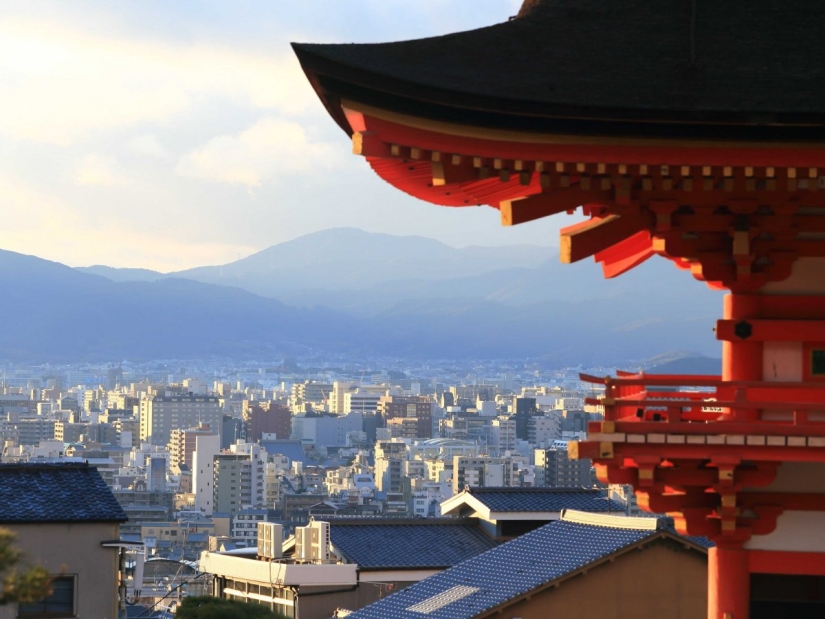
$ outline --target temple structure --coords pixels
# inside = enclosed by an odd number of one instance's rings
[[[569,263],[592,257],[613,278],[658,254],[713,288],[729,290],[715,333],[722,344],[722,376],[671,376],[636,374],[583,378],[605,385],[605,421],[592,424],[588,440],[570,446],[573,457],[592,458],[602,481],[634,485],[640,505],[651,511],[673,515],[682,534],[710,536],[709,619],[821,616],[825,609],[825,3],[810,1],[734,0],[716,3],[684,0],[605,2],[601,0],[527,0],[513,20],[490,27],[428,39],[381,44],[327,45],[296,44],[294,48],[309,79],[331,116],[352,138],[353,148],[385,181],[422,200],[445,206],[488,205],[499,210],[502,225],[511,226],[580,208],[587,220],[561,230],[561,260]]]

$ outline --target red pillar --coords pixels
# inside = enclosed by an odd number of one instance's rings
[[[723,545],[709,549],[708,558],[708,619],[748,619],[749,615],[750,587],[750,578],[748,560],[748,551],[738,546]]]
[[[740,341],[724,341],[722,347],[723,364],[722,373],[722,380],[728,380],[757,381],[762,380],[762,342],[751,342],[745,339]],[[760,307],[760,295],[730,294],[725,295],[723,317],[728,320],[745,321],[759,317]]]

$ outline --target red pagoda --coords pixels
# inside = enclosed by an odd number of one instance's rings
[[[722,376],[624,375],[582,378],[605,386],[604,421],[591,424],[588,440],[571,445],[572,457],[592,458],[602,482],[632,484],[644,509],[672,515],[681,533],[711,537],[708,618],[825,617],[825,2],[686,1],[527,0],[513,20],[490,27],[427,39],[381,44],[325,45],[293,45],[308,78],[332,117],[352,138],[353,147],[385,181],[422,200],[445,206],[489,205],[499,210],[502,224],[509,226],[581,208],[587,219],[561,231],[561,260],[572,263],[593,256],[608,278],[617,276],[658,254],[712,287],[729,290],[715,332],[722,345]]]

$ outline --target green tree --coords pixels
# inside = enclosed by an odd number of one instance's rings
[[[285,619],[284,615],[269,610],[261,606],[209,596],[194,596],[184,598],[176,612],[176,619]]]
[[[23,554],[13,543],[16,537],[14,533],[8,529],[0,528],[0,580],[2,584],[2,592],[0,596],[0,605],[23,602],[32,602],[41,600],[51,594],[49,573],[43,567],[29,567],[23,570],[19,569],[18,565],[22,558]]]

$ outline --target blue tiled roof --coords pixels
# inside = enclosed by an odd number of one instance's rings
[[[261,441],[261,444],[269,455],[280,454],[286,456],[292,462],[300,462],[306,466],[307,460],[307,456],[300,441],[284,440],[274,440],[272,441]]]
[[[550,512],[568,509],[592,512],[605,512],[624,513],[627,507],[623,502],[607,498],[603,490],[578,488],[522,488],[500,487],[486,487],[484,488],[471,488],[468,492],[492,511],[501,512]]]
[[[497,543],[486,535],[479,527],[477,521],[470,519],[428,520],[384,520],[373,522],[349,522],[330,519],[330,535],[333,546],[350,562],[358,564],[361,569],[388,569],[443,568],[454,565],[495,547]]]
[[[469,619],[585,566],[646,539],[669,534],[662,531],[617,528],[562,521],[554,521],[537,529],[378,601],[350,615],[350,619],[423,619]]]
[[[127,516],[96,469],[86,464],[71,463],[39,464],[0,464],[0,523],[75,522],[126,522]]]

